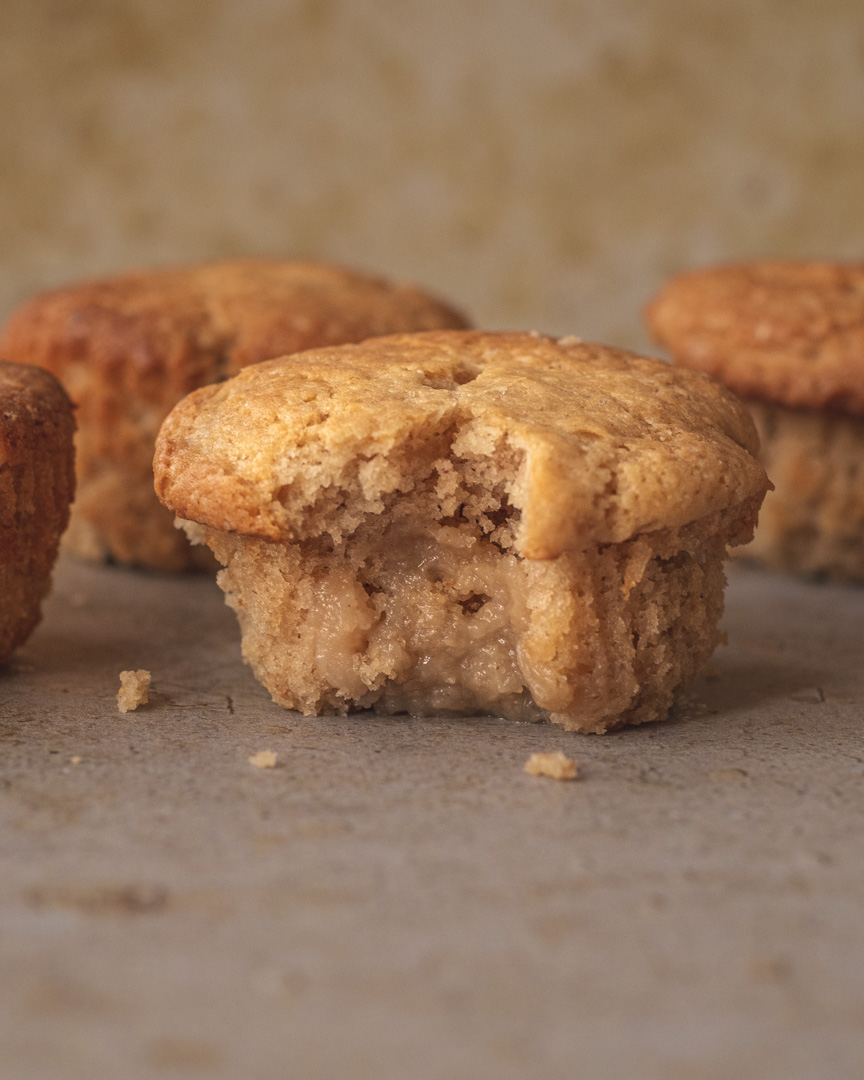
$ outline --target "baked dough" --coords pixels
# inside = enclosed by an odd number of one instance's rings
[[[316,346],[351,341],[392,332],[467,325],[459,313],[418,289],[327,265],[259,259],[244,259],[188,267],[127,274],[45,293],[32,299],[13,315],[0,338],[0,356],[46,368],[62,381],[78,409],[78,495],[65,545],[82,557],[169,570],[184,569],[200,561],[155,498],[152,489],[153,444],[161,422],[176,402],[192,389],[227,378],[249,364]]]
[[[0,361],[0,663],[5,662],[17,646],[24,642],[40,619],[40,604],[49,591],[51,575],[61,535],[66,526],[74,490],[74,424],[71,403],[59,383],[47,372],[23,365]]]
[[[718,640],[726,546],[748,541],[768,480],[753,456],[757,443],[751,419],[733,396],[703,376],[613,349],[527,334],[435,332],[394,336],[267,362],[184,398],[162,426],[155,457],[156,490],[196,541],[207,543],[225,567],[218,578],[240,620],[245,657],[278,703],[311,714],[371,705],[383,712],[485,712],[525,719],[551,718],[569,728],[595,732],[665,716],[677,691],[704,663]]]
[[[707,372],[747,399],[761,437],[761,459],[776,488],[766,500],[754,540],[741,555],[777,570],[823,575],[843,580],[864,580],[864,266],[814,262],[770,262],[693,271],[672,280],[647,309],[647,322],[657,342],[668,348],[676,363]]]

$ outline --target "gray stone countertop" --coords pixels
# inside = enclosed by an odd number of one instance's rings
[[[240,660],[237,628],[212,580],[149,575],[62,562],[43,623],[0,680],[0,1076],[14,1080],[213,1078],[217,1080],[524,1080],[630,1080],[847,1080],[864,1075],[864,589],[797,582],[739,567],[731,573],[725,624],[730,638],[667,722],[597,738],[493,719],[303,718],[273,705]],[[522,767],[530,752],[562,749],[581,763],[582,779],[567,783],[527,776]],[[115,706],[119,670],[148,667],[154,676],[150,705],[123,716]],[[263,748],[279,755],[276,769],[256,769],[247,758]]]

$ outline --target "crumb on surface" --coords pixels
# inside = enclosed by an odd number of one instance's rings
[[[547,753],[532,753],[524,766],[525,773],[535,776],[544,776],[560,780],[571,780],[578,777],[578,763],[560,751]]]
[[[148,693],[151,681],[151,672],[142,668],[135,671],[121,671],[120,676],[121,687],[117,695],[118,710],[124,713],[131,711],[148,702]]]
[[[710,779],[717,781],[733,781],[745,779],[749,776],[745,770],[738,767],[729,767],[716,769],[709,772]]]
[[[75,766],[81,763],[83,759],[80,755],[74,755],[69,758],[69,763],[74,766]]]
[[[257,768],[261,769],[274,768],[277,762],[277,757],[276,753],[270,750],[261,750],[249,756],[248,760],[250,764]]]

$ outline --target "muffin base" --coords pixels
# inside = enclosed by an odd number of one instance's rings
[[[57,382],[47,372],[0,361],[0,664],[5,662],[17,646],[23,643],[40,620],[40,605],[50,590],[52,572],[61,535],[67,523],[74,490],[73,438],[74,424],[71,405]]]
[[[215,571],[219,566],[207,550],[191,547],[183,532],[174,527],[174,516],[159,503],[152,488],[152,465],[139,469],[136,476],[131,468],[102,464],[95,474],[79,477],[78,495],[71,509],[69,524],[62,540],[62,550],[87,561],[112,563],[159,571]]]
[[[752,400],[747,402],[759,431],[761,443],[760,458],[776,488],[766,496],[753,542],[741,552],[741,557],[780,571],[822,576],[836,580],[864,581],[864,417],[795,408]]]
[[[225,568],[217,578],[240,622],[244,657],[277,703],[309,715],[369,707],[378,712],[420,715],[487,713],[522,720],[550,720],[570,730],[601,733],[621,726],[665,718],[679,689],[698,672],[717,644],[725,581],[722,566],[727,544],[741,542],[752,527],[758,501],[751,507],[736,507],[677,529],[661,529],[618,544],[601,545],[548,560],[525,560],[515,553],[508,524],[485,531],[476,520],[419,521],[403,504],[401,514],[369,517],[338,550],[325,542],[278,543],[185,523],[190,539],[208,544]]]

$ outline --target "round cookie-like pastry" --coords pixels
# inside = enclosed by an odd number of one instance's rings
[[[761,441],[760,457],[776,489],[766,499],[755,536],[742,555],[777,570],[824,575],[843,580],[864,580],[864,266],[813,262],[768,262],[691,271],[672,280],[646,309],[646,321],[656,341],[668,349],[676,363],[711,374],[745,399],[756,421]]]
[[[550,718],[570,729],[595,732],[665,717],[678,689],[696,673],[717,644],[727,546],[749,541],[768,481],[752,454],[758,444],[750,416],[734,396],[703,376],[614,349],[527,334],[434,332],[394,336],[267,362],[184,398],[165,421],[156,444],[155,484],[161,500],[181,517],[191,538],[208,544],[225,568],[218,579],[240,621],[245,658],[279,704],[310,714],[370,706],[381,712],[480,712],[526,719]]]
[[[245,259],[115,276],[35,296],[13,315],[0,338],[0,356],[46,368],[61,380],[78,409],[77,459],[78,493],[64,545],[82,557],[167,570],[185,569],[201,563],[202,552],[192,549],[153,494],[152,451],[160,424],[175,403],[192,389],[223,380],[250,364],[317,346],[359,341],[375,335],[468,325],[458,312],[418,289],[328,265],[260,259]]]
[[[56,558],[60,537],[66,526],[75,485],[73,440],[75,427],[71,403],[57,380],[44,370],[0,360],[0,663],[5,662],[39,622],[41,602],[50,590],[51,572]]]

